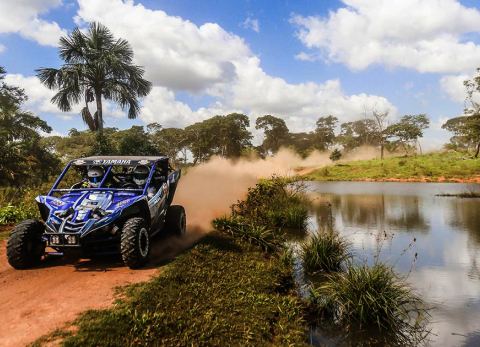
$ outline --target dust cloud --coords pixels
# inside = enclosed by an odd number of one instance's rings
[[[187,213],[188,227],[189,231],[195,229],[198,236],[199,230],[205,232],[211,230],[210,221],[229,212],[229,207],[238,200],[244,198],[248,188],[256,184],[259,179],[269,177],[274,174],[282,176],[292,176],[298,174],[303,174],[323,166],[330,165],[329,153],[316,151],[304,159],[289,149],[282,149],[275,155],[266,159],[254,158],[243,158],[235,161],[219,157],[214,157],[207,162],[189,169],[187,173],[180,180],[174,202],[184,206]],[[355,160],[373,158],[379,153],[367,148],[362,148],[354,152],[351,157],[347,157],[348,160]]]

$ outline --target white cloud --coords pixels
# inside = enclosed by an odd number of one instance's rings
[[[51,99],[57,91],[51,90],[44,86],[36,76],[24,76],[20,74],[7,74],[5,78],[5,82],[10,85],[19,87],[24,89],[28,99],[24,106],[25,109],[39,115],[43,113],[54,115],[59,118],[65,120],[70,120],[74,117],[80,117],[80,111],[84,104],[78,104],[73,106],[71,112],[63,112],[59,110],[57,106],[51,103]],[[104,117],[113,119],[124,118],[126,117],[126,112],[121,110],[118,106],[108,101],[104,101]],[[89,110],[94,111],[94,106],[91,105]]]
[[[295,15],[290,21],[299,27],[297,35],[304,45],[328,60],[345,64],[350,68],[356,70],[364,69],[373,64],[380,64],[390,67],[401,67],[414,69],[420,72],[433,72],[450,73],[469,72],[477,66],[480,59],[480,45],[463,39],[465,34],[480,32],[480,10],[466,7],[456,0],[392,0],[388,1],[366,0],[343,0],[344,6],[324,17],[316,16],[306,17]]]
[[[149,9],[132,1],[110,0],[99,1],[89,0],[79,0],[79,8],[76,19],[78,23],[93,21],[99,21],[108,26],[116,36],[126,38],[130,43],[135,53],[136,62],[145,67],[147,78],[152,80],[154,87],[150,95],[145,98],[141,118],[147,122],[156,121],[166,126],[184,126],[216,114],[241,111],[253,116],[269,113],[285,118],[289,126],[294,130],[310,130],[318,116],[331,113],[338,116],[343,120],[355,118],[363,112],[364,107],[388,108],[395,114],[395,107],[385,98],[368,94],[348,95],[344,94],[338,80],[327,81],[320,84],[311,82],[292,84],[281,78],[271,76],[264,72],[259,58],[252,53],[242,38],[227,32],[217,24],[209,23],[198,26],[179,17],[170,16],[162,11]],[[214,97],[216,102],[207,107],[193,110],[186,104],[176,100],[173,90],[184,90]]]
[[[461,102],[465,101],[466,95],[466,89],[464,85],[464,81],[472,77],[463,73],[459,75],[451,75],[443,76],[440,80],[440,85],[443,90],[452,100],[457,102]]]
[[[313,62],[318,60],[319,58],[319,56],[315,54],[311,53],[301,52],[295,55],[295,59],[302,61],[306,61]]]
[[[4,45],[0,44],[0,53],[4,52],[6,49],[6,47]]]
[[[57,46],[60,36],[65,35],[66,31],[60,28],[56,22],[49,22],[38,17],[49,10],[62,4],[62,0],[17,0],[15,1],[0,1],[0,33],[18,33],[25,38],[34,40],[42,45],[53,46]]]
[[[244,22],[242,22],[242,27],[246,29],[250,29],[258,33],[260,32],[260,27],[258,19],[255,19],[249,16],[249,17],[246,18]]]
[[[55,91],[50,90],[43,85],[37,77],[33,76],[29,76],[27,77],[20,74],[7,74],[5,78],[5,82],[10,85],[17,86],[23,88],[28,98],[27,102],[25,104],[26,109],[36,113],[43,113],[62,114],[57,107],[50,102],[55,93]]]
[[[108,26],[116,35],[127,38],[134,50],[137,63],[147,67],[147,75],[155,84],[177,89],[200,91],[219,83],[230,82],[235,78],[235,69],[232,62],[237,57],[242,57],[250,54],[249,49],[242,39],[225,31],[218,25],[214,23],[206,23],[200,26],[178,17],[170,16],[163,11],[146,9],[142,4],[135,4],[131,1],[111,0],[98,1],[94,0],[79,0],[78,18],[86,22],[99,21]]]

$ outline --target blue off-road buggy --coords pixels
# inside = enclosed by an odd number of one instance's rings
[[[55,254],[81,253],[83,257],[89,258],[101,254],[121,254],[124,263],[131,268],[139,268],[147,262],[151,245],[151,238],[160,231],[170,232],[182,236],[186,230],[186,217],[184,207],[176,205],[171,205],[181,172],[172,168],[167,157],[123,157],[103,156],[77,159],[70,162],[59,176],[48,194],[36,198],[43,221],[35,220],[25,220],[14,228],[7,243],[7,255],[9,263],[15,268],[24,269],[36,265],[47,252],[47,247]]]

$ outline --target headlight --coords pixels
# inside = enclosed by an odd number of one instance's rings
[[[58,235],[52,235],[50,238],[50,244],[55,245],[60,245],[61,243],[60,236]]]
[[[77,236],[75,235],[66,235],[65,237],[67,244],[72,245],[77,244]]]

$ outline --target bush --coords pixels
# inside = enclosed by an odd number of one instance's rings
[[[350,332],[366,330],[380,332],[380,337],[385,340],[379,344],[384,343],[391,345],[416,345],[428,335],[426,328],[428,311],[420,298],[414,294],[404,280],[397,276],[391,268],[381,264],[376,264],[371,267],[350,265],[346,272],[327,275],[327,279],[318,287],[311,290],[310,311],[317,317],[332,319]]]
[[[293,183],[288,179],[276,177],[270,179],[261,181],[254,187],[249,189],[246,199],[237,203],[232,206],[232,216],[236,217],[240,217],[256,225],[262,225],[268,228],[273,229],[291,228],[292,229],[304,229],[308,215],[307,205],[307,201],[303,194],[303,187],[298,183]]]
[[[3,225],[16,223],[26,219],[33,218],[37,217],[37,212],[36,208],[22,204],[18,206],[11,205],[7,205],[3,207],[0,207],[0,225]]]
[[[259,225],[255,225],[239,217],[221,217],[213,220],[212,225],[216,230],[228,233],[234,237],[248,242],[249,243],[258,245],[266,252],[274,251],[280,248],[282,243],[283,239],[264,226]]]
[[[321,271],[326,272],[340,271],[344,263],[351,255],[349,251],[349,246],[346,240],[333,231],[325,231],[312,235],[309,239],[302,243],[302,257],[306,273],[313,274]]]

